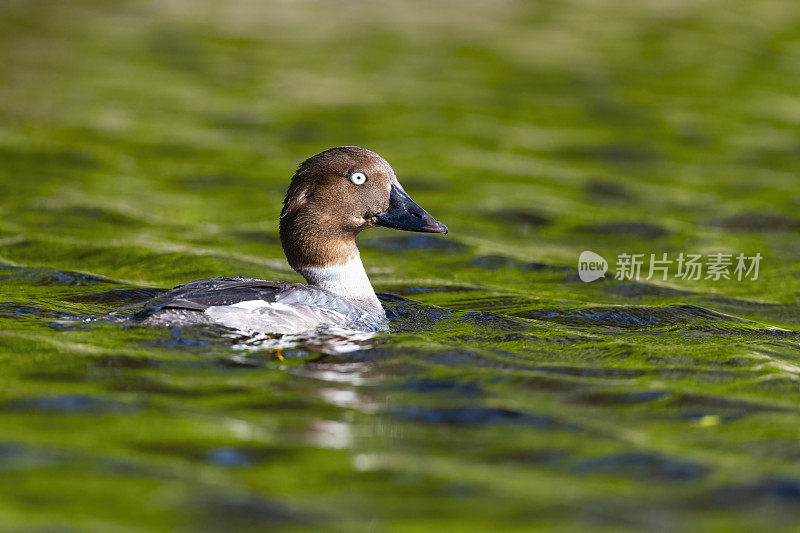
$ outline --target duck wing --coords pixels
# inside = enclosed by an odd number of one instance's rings
[[[135,318],[149,325],[185,325],[217,323],[236,329],[284,334],[296,334],[315,330],[323,327],[346,328],[374,331],[380,329],[380,324],[363,310],[348,300],[323,289],[298,283],[276,282],[245,278],[228,278],[222,277],[195,281],[177,286],[151,301],[146,309]]]

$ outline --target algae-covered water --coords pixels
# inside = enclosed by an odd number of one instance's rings
[[[68,2],[5,0],[0,12],[0,531],[532,531],[791,531],[800,519],[800,95],[800,3],[785,0],[392,2],[382,1]],[[329,356],[309,346],[276,351],[248,349],[213,330],[148,328],[82,318],[139,308],[161,290],[189,280],[222,275],[301,281],[285,264],[277,236],[277,214],[289,178],[299,160],[342,143],[367,146],[387,158],[414,199],[451,228],[447,237],[372,230],[359,237],[362,257],[392,319],[391,330],[354,352]],[[666,276],[627,278],[619,254],[678,258],[680,254],[761,256],[758,276],[682,279],[673,263]],[[609,274],[592,284],[579,281],[578,256],[589,250],[608,260]]]

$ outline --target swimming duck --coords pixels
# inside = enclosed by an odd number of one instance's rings
[[[215,323],[241,330],[281,334],[301,334],[323,329],[376,331],[386,327],[386,315],[374,291],[361,261],[355,238],[361,231],[376,226],[416,232],[447,233],[449,229],[413,201],[400,184],[388,162],[374,152],[360,147],[346,146],[329,149],[313,156],[301,163],[290,182],[280,216],[279,232],[283,249],[290,266],[305,278],[308,284],[278,282],[241,278],[214,278],[195,281],[177,286],[152,302],[137,318],[144,324],[175,326]]]

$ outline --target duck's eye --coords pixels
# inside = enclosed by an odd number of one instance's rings
[[[367,180],[367,176],[362,172],[355,172],[350,175],[350,181],[356,185],[360,185],[364,184]]]

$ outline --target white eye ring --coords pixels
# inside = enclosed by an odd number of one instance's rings
[[[362,172],[355,172],[351,174],[350,179],[351,182],[357,185],[363,185],[367,180],[367,176]]]

